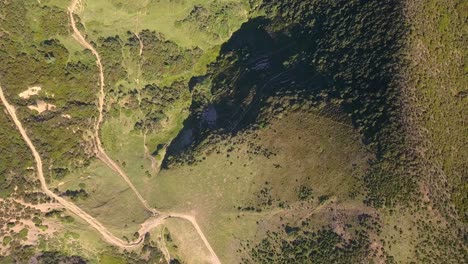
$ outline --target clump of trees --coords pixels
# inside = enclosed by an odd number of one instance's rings
[[[0,64],[0,84],[9,100],[18,106],[17,113],[27,130],[35,145],[41,153],[49,177],[63,177],[63,173],[74,168],[86,165],[89,157],[83,148],[82,131],[92,124],[92,117],[96,115],[95,100],[97,73],[92,55],[88,52],[77,52],[79,58],[86,58],[90,60],[69,60],[77,54],[71,54],[59,38],[69,34],[67,12],[57,7],[42,6],[37,2],[20,3],[13,1],[2,1],[0,7],[3,13],[0,19],[4,33],[0,33],[0,47],[2,60]],[[14,130],[8,131],[12,124],[10,120],[2,117],[0,121],[0,133],[7,135],[1,138],[2,146],[10,146],[7,154],[1,155],[0,175],[22,174],[15,179],[25,178],[24,182],[34,181],[26,178],[34,171],[25,171],[20,168],[33,167],[29,151],[21,141],[20,135]],[[31,112],[26,106],[34,103],[37,98],[57,106],[56,111],[47,111],[39,115]],[[34,85],[42,86],[43,90],[37,97],[27,100],[21,99],[16,95]],[[7,190],[13,186],[13,182],[3,179],[2,190]],[[8,157],[25,157],[12,162],[8,162]],[[72,119],[65,120],[61,114],[71,114]],[[24,190],[21,186],[19,191]]]
[[[199,48],[189,49],[183,49],[173,42],[166,40],[164,36],[153,31],[144,30],[138,34],[144,46],[142,56],[142,69],[143,77],[147,80],[156,80],[164,75],[177,75],[191,70],[195,63],[203,53]],[[129,38],[129,42],[134,48],[139,47],[138,41],[136,37]]]
[[[298,190],[298,192],[297,194],[299,199],[305,201],[303,200],[313,199],[313,190],[309,187],[302,185],[301,185]]]
[[[244,259],[244,263],[341,263],[361,263],[369,261],[369,238],[365,232],[361,232],[353,239],[349,241],[345,240],[332,230],[328,228],[324,228],[314,232],[304,231],[300,231],[302,228],[293,229],[288,225],[288,239],[284,241],[282,233],[274,232],[269,232],[266,238],[261,241],[251,252],[251,259]]]
[[[87,198],[88,198],[89,194],[83,189],[81,188],[77,190],[67,190],[60,195],[63,196],[68,197],[74,201],[83,200]]]
[[[195,30],[207,36],[207,41],[219,41],[228,38],[235,28],[236,30],[241,21],[245,19],[245,8],[242,2],[219,2],[215,1],[205,5],[195,5],[186,17],[175,22],[176,27],[184,27],[188,29]]]

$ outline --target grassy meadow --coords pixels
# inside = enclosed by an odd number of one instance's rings
[[[163,0],[156,1],[138,0],[130,2],[121,0],[104,0],[100,1],[84,1],[84,7],[80,15],[89,35],[93,39],[103,36],[123,35],[128,31],[135,32],[139,32],[143,29],[160,32],[168,39],[175,42],[179,46],[188,48],[195,47],[206,49],[223,42],[239,27],[241,23],[246,21],[248,12],[249,6],[247,1],[240,1],[224,0],[220,1],[204,0],[177,1]],[[206,19],[204,24],[196,28],[190,23],[182,22],[192,13],[198,9],[194,7],[202,7],[203,12],[200,16]],[[219,22],[225,23],[225,28],[216,28]],[[220,37],[216,37],[209,33],[215,33]],[[227,9],[229,13],[222,13]]]
[[[115,235],[122,238],[125,236],[128,240],[133,240],[133,235],[140,228],[140,224],[144,222],[150,215],[141,204],[139,200],[119,175],[110,169],[101,161],[94,159],[90,165],[84,169],[76,171],[60,181],[54,182],[51,187],[55,187],[62,193],[68,190],[84,190],[88,197],[70,197],[70,199],[103,224]]]
[[[340,203],[352,200],[349,194],[359,190],[358,178],[365,172],[368,155],[358,139],[358,134],[346,123],[312,113],[288,113],[283,117],[272,122],[269,126],[254,132],[246,132],[218,142],[216,149],[202,149],[197,155],[198,162],[193,165],[182,165],[163,170],[156,176],[134,183],[144,196],[156,207],[162,210],[193,213],[221,259],[228,263],[240,262],[239,255],[231,253],[240,249],[240,242],[246,240],[255,240],[261,233],[276,227],[280,218],[293,214],[306,215],[307,210],[315,208],[330,199]],[[257,147],[275,153],[268,157],[256,152]],[[300,190],[309,189],[309,194],[300,195]],[[170,232],[175,236],[180,235],[176,229]],[[256,147],[248,146],[254,142]]]

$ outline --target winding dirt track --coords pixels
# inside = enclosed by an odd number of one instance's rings
[[[97,66],[99,70],[100,88],[98,99],[98,110],[99,114],[94,127],[94,145],[96,157],[106,164],[110,168],[120,175],[132,190],[147,210],[153,213],[154,216],[143,223],[139,232],[140,236],[136,242],[126,243],[114,236],[103,226],[98,221],[75,205],[52,193],[47,187],[42,170],[42,162],[40,157],[21,125],[14,112],[14,108],[10,105],[14,115],[12,117],[15,121],[19,130],[23,130],[22,136],[27,142],[33,153],[37,164],[40,169],[40,174],[41,184],[48,195],[49,193],[61,199],[55,198],[68,209],[68,205],[77,212],[79,212],[78,216],[89,219],[89,223],[99,231],[107,240],[115,245],[122,247],[133,247],[137,245],[143,240],[143,236],[152,229],[163,223],[166,218],[177,218],[189,221],[193,226],[209,251],[211,255],[211,259],[214,264],[221,264],[220,261],[193,215],[177,213],[163,213],[149,206],[147,202],[142,196],[125,173],[107,154],[103,148],[99,135],[100,127],[103,121],[103,113],[105,98],[105,89],[104,72],[99,53],[96,50],[85,38],[81,33],[76,26],[76,22],[73,14],[80,0],[72,0],[68,10],[70,20],[73,31],[73,37],[85,48],[90,50],[95,57]],[[2,101],[6,102],[6,98],[2,97]],[[142,47],[140,47],[140,56],[142,52]]]
[[[3,90],[0,86],[0,98],[8,113],[15,124],[21,135],[33,154],[37,169],[37,174],[40,181],[43,192],[50,197],[56,200],[67,209],[84,220],[94,228],[99,231],[105,240],[110,243],[123,248],[132,248],[139,245],[143,238],[143,234],[134,242],[128,243],[116,237],[110,232],[98,221],[93,217],[74,204],[59,196],[50,190],[49,190],[44,177],[42,160],[36,149],[16,115],[15,109],[7,100],[3,92]]]
[[[104,85],[104,73],[102,64],[101,59],[99,54],[91,44],[86,41],[84,37],[81,33],[77,28],[75,19],[73,15],[79,1],[80,0],[73,0],[69,7],[68,11],[71,24],[73,31],[73,37],[85,48],[90,50],[96,59],[96,63],[98,67],[99,71],[100,87],[98,99],[98,111],[99,113],[98,118],[95,123],[94,132],[94,145],[96,157],[100,159],[103,162],[110,168],[119,174],[124,180],[136,195],[142,203],[147,210],[153,213],[158,213],[155,209],[150,207],[147,202],[139,193],[128,177],[120,168],[107,154],[102,147],[102,144],[99,135],[100,127],[103,121],[103,113],[105,97]]]
[[[194,216],[188,214],[172,213],[162,213],[155,209],[150,207],[146,201],[134,186],[127,175],[121,169],[106,153],[102,147],[99,135],[100,126],[103,120],[103,112],[105,96],[104,87],[104,75],[103,68],[99,54],[90,43],[88,43],[77,28],[73,14],[78,4],[79,0],[73,0],[70,5],[68,11],[72,28],[74,32],[73,37],[84,47],[90,50],[96,58],[96,63],[99,69],[100,83],[100,90],[98,99],[99,103],[98,105],[99,115],[95,124],[94,139],[95,155],[110,168],[117,172],[124,180],[132,190],[147,210],[153,213],[153,216],[145,221],[141,226],[138,239],[132,242],[127,242],[115,236],[96,219],[77,206],[73,203],[57,195],[48,188],[44,175],[42,159],[18,118],[16,114],[15,107],[9,103],[4,94],[0,85],[0,98],[4,106],[33,155],[36,164],[38,177],[40,181],[42,190],[45,194],[59,202],[62,206],[82,219],[98,231],[107,242],[121,248],[129,249],[138,247],[144,239],[145,234],[161,224],[168,218],[177,218],[189,221],[193,226],[209,251],[211,255],[212,263],[217,264],[221,263],[197,222]]]

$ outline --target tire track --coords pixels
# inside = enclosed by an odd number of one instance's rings
[[[49,189],[46,182],[43,171],[43,165],[42,160],[39,154],[31,140],[27,134],[22,124],[17,117],[15,109],[7,100],[3,92],[2,86],[0,89],[0,98],[8,113],[33,155],[36,164],[37,174],[40,181],[42,191],[47,195],[60,203],[64,207],[71,212],[81,218],[98,231],[107,242],[122,248],[133,248],[139,245],[143,239],[143,234],[134,242],[128,243],[115,236],[97,220],[93,217],[74,204],[59,196]]]
[[[72,0],[72,1],[68,9],[68,13],[73,31],[73,36],[84,48],[89,49],[96,58],[96,63],[99,69],[100,87],[98,102],[98,108],[99,114],[94,127],[94,147],[96,156],[110,168],[119,174],[129,186],[146,209],[151,212],[156,216],[159,215],[156,219],[177,218],[189,221],[193,226],[209,251],[211,255],[212,263],[217,264],[222,264],[193,215],[177,213],[163,213],[154,208],[151,208],[147,202],[135,187],[124,171],[110,158],[102,147],[102,144],[99,135],[100,127],[103,121],[103,112],[106,94],[104,88],[105,84],[103,67],[99,53],[96,50],[85,38],[77,28],[75,19],[73,14],[81,0]],[[155,225],[149,225],[153,228],[162,223],[157,221]]]

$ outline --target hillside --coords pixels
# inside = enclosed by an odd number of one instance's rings
[[[463,263],[466,258],[468,127],[465,116],[468,111],[466,49],[468,6],[464,1],[346,0],[185,0],[131,1],[109,0],[29,0],[25,1],[0,1],[0,86],[3,96],[0,109],[0,206],[0,263]]]

